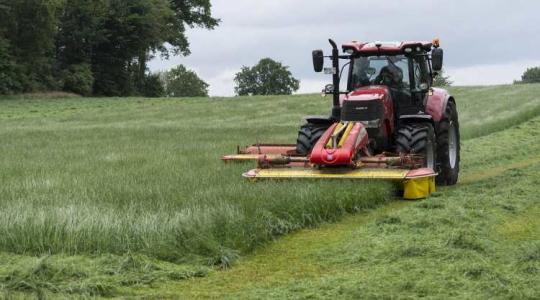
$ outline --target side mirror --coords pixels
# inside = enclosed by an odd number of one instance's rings
[[[443,49],[439,48],[435,48],[432,52],[431,56],[432,60],[432,69],[437,72],[442,70],[443,64],[443,56],[444,52]]]
[[[333,94],[334,90],[334,85],[332,84],[327,84],[324,89],[323,92],[326,94]]]
[[[315,72],[320,73],[318,72],[322,72],[324,65],[324,54],[322,50],[314,50],[312,53],[313,61],[313,65]]]

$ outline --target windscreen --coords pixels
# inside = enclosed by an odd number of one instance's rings
[[[352,62],[352,74],[350,88],[355,89],[361,87],[375,85],[385,85],[394,88],[406,88],[410,87],[408,60],[405,56],[401,55],[399,56],[374,56],[354,58]]]

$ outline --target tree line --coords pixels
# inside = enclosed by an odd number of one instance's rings
[[[170,96],[175,97],[198,96],[208,96],[209,85],[194,72],[181,65],[161,73],[149,73],[147,62],[157,55],[167,58],[172,55],[190,55],[190,45],[186,35],[186,28],[199,27],[210,30],[219,25],[220,20],[212,16],[210,0],[0,0],[0,94],[11,94],[58,90],[89,96]],[[299,82],[284,65],[269,58],[265,58],[253,67],[243,67],[234,77],[236,95],[256,95],[291,94],[299,89]],[[519,84],[540,82],[540,67],[526,69]],[[442,73],[435,80],[435,86],[451,86],[450,78]]]
[[[153,96],[164,92],[159,75],[149,73],[147,63],[153,56],[186,55],[190,53],[188,40],[185,33],[187,27],[200,27],[213,30],[220,22],[212,16],[210,0],[12,0],[0,0],[0,94],[21,93],[52,90],[60,90],[85,95],[110,96],[127,96],[136,95]]]

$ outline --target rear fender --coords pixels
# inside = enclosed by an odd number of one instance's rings
[[[428,97],[426,105],[426,113],[431,116],[433,121],[437,123],[441,121],[444,116],[444,112],[445,112],[448,101],[453,101],[453,97],[446,90],[438,88],[433,88],[433,92]]]
[[[434,121],[432,116],[428,114],[424,115],[404,115],[400,116],[399,121],[400,124],[421,123],[432,123],[432,125]]]

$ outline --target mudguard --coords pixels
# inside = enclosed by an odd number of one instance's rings
[[[440,122],[444,116],[444,114],[448,102],[452,97],[447,90],[442,89],[438,88],[433,88],[433,91],[428,97],[426,105],[426,113],[430,115],[434,122]]]
[[[336,121],[331,118],[332,117],[318,116],[305,116],[304,119],[307,123],[311,124],[320,125],[328,125],[328,126],[334,123]]]

